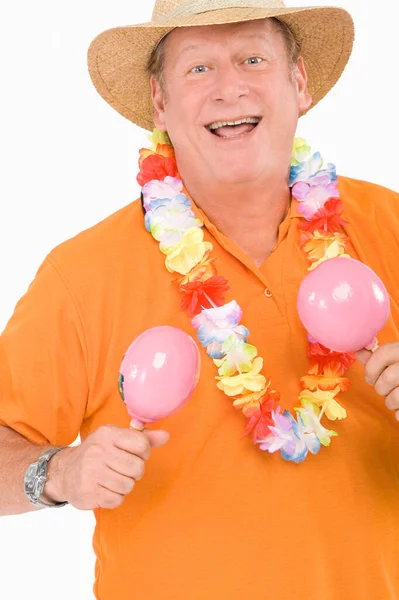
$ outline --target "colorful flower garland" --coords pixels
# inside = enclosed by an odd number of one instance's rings
[[[348,390],[349,380],[343,376],[346,370],[355,361],[354,354],[333,352],[322,346],[309,336],[307,354],[310,360],[308,372],[301,379],[300,406],[294,409],[294,415],[279,406],[280,395],[272,386],[272,380],[262,375],[263,359],[257,355],[256,347],[248,343],[249,331],[241,322],[242,311],[235,300],[224,304],[224,293],[229,287],[226,278],[217,275],[214,260],[210,255],[213,245],[204,240],[203,223],[192,213],[190,200],[183,192],[183,183],[179,176],[173,148],[167,135],[155,129],[152,140],[154,150],[140,150],[138,182],[141,186],[146,228],[159,243],[161,252],[166,255],[165,264],[169,272],[178,274],[176,282],[182,295],[181,306],[189,314],[200,341],[218,369],[217,387],[233,400],[233,406],[242,411],[247,420],[245,435],[252,434],[253,441],[263,450],[273,453],[279,451],[284,459],[298,463],[304,460],[309,452],[316,454],[322,445],[327,447],[336,432],[326,429],[321,423],[322,417],[333,420],[346,418],[346,411],[337,401],[338,393]],[[338,193],[335,165],[324,164],[320,153],[312,154],[304,139],[297,138],[294,142],[289,185],[292,189],[292,195],[299,203],[299,211],[303,218],[298,226],[301,232],[300,245],[310,262],[310,271],[325,260],[344,255],[347,238],[340,230],[340,225],[347,223],[342,219],[343,206]]]

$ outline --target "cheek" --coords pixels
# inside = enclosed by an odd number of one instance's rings
[[[198,140],[204,118],[200,119],[203,112],[203,103],[198,93],[194,93],[191,89],[190,93],[186,91],[178,95],[175,93],[169,97],[167,105],[165,107],[165,121],[167,130],[176,149],[179,148],[188,148]],[[184,97],[184,102],[180,99]]]
[[[165,117],[167,121],[167,124],[176,129],[186,126],[194,122],[196,112],[194,102],[191,96],[175,95],[169,97],[167,105],[165,107]],[[184,102],[180,99],[184,96]]]
[[[258,92],[263,98],[266,108],[272,112],[278,114],[282,114],[286,113],[288,117],[291,112],[295,113],[298,108],[298,99],[296,86],[291,80],[289,74],[285,72],[281,72],[278,77],[269,78],[262,87],[258,88]]]
[[[274,90],[272,97],[266,101],[266,114],[268,118],[267,126],[272,134],[274,133],[275,143],[284,146],[288,143],[291,149],[292,140],[297,129],[299,114],[298,100],[295,89],[288,84],[282,87],[278,90]]]

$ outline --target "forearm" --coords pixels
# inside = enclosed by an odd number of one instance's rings
[[[11,429],[0,425],[0,516],[21,514],[38,510],[28,499],[24,492],[24,476],[29,465],[37,460],[50,446],[40,446],[33,444]],[[58,490],[61,474],[58,462],[55,460],[63,451],[54,456],[49,463],[48,481],[46,485],[42,499],[46,502],[53,501],[58,501]]]

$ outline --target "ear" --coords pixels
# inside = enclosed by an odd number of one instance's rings
[[[154,123],[157,129],[161,130],[166,132],[165,115],[165,103],[164,94],[159,81],[153,77],[151,77],[150,82],[151,90],[151,94],[154,111]]]
[[[294,72],[294,77],[297,86],[298,104],[299,113],[301,114],[307,110],[310,106],[312,102],[312,97],[309,92],[307,86],[307,75],[306,71],[302,57],[300,57]]]

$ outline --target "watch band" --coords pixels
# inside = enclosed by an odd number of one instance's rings
[[[51,458],[65,447],[55,447],[48,450],[41,455],[38,460],[30,465],[27,470],[24,477],[24,491],[31,503],[40,508],[64,507],[68,502],[53,503],[53,504],[46,503],[40,500],[47,480],[47,474],[48,464]]]

